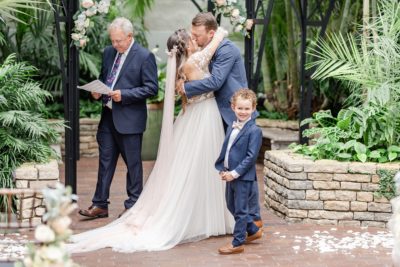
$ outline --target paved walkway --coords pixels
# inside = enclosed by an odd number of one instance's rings
[[[184,244],[166,251],[154,252],[143,252],[126,254],[114,252],[110,249],[104,249],[89,253],[75,254],[72,259],[84,266],[169,266],[173,267],[186,266],[257,266],[316,267],[335,266],[339,267],[352,266],[391,266],[391,254],[392,240],[390,235],[385,229],[306,225],[302,224],[288,224],[263,207],[262,214],[265,223],[264,236],[261,241],[246,246],[243,254],[224,256],[218,254],[217,249],[231,240],[230,236],[213,237],[199,242]],[[81,216],[74,214],[72,227],[75,233],[102,226],[114,220],[123,209],[123,201],[126,195],[125,190],[125,168],[120,160],[111,189],[110,217],[96,220],[82,220]],[[78,187],[79,205],[84,208],[88,207],[95,187],[97,174],[97,158],[83,158],[78,163]],[[144,176],[148,176],[155,162],[144,162]],[[262,165],[258,165],[260,194],[263,192],[262,173]],[[263,193],[259,200],[263,202]],[[63,165],[60,172],[64,174]]]

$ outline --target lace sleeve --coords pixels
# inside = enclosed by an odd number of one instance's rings
[[[202,70],[208,67],[209,63],[210,63],[211,59],[222,40],[227,36],[227,31],[225,30],[221,27],[219,27],[210,43],[203,49],[193,54],[190,58],[194,62],[195,66]]]

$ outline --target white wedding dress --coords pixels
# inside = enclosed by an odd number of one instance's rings
[[[234,222],[233,217],[226,208],[225,197],[225,182],[221,181],[218,172],[214,167],[214,163],[218,156],[224,139],[224,132],[221,117],[213,94],[209,93],[190,99],[185,112],[181,112],[173,125],[174,92],[175,82],[175,51],[169,55],[168,63],[166,93],[164,105],[164,115],[158,157],[146,184],[136,204],[120,218],[106,226],[72,236],[68,249],[72,253],[84,252],[109,247],[116,251],[123,252],[148,251],[166,250],[182,243],[200,240],[208,237],[232,233]],[[205,49],[192,55],[188,60],[192,62],[205,78],[209,74],[208,65],[211,55]]]

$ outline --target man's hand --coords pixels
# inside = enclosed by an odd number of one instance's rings
[[[112,98],[114,102],[120,102],[121,100],[121,90],[113,90],[115,91],[111,91],[108,95]]]
[[[91,92],[92,97],[96,100],[98,100],[102,95],[102,94],[95,92]]]

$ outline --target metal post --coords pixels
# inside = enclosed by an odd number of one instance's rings
[[[66,93],[64,91],[64,102],[65,106],[64,111],[64,115],[67,126],[65,129],[65,184],[72,186],[73,193],[77,193],[76,179],[77,177],[77,166],[76,162],[79,154],[79,108],[79,95],[77,90],[79,65],[78,52],[77,48],[72,44],[71,35],[73,27],[74,27],[73,16],[78,9],[79,1],[77,0],[71,0],[67,3],[66,26],[66,40],[68,49],[67,58],[68,58],[67,67],[68,84]]]
[[[253,80],[254,58],[254,27],[252,27],[252,28],[249,32],[249,37],[245,37],[245,65],[247,80],[249,86],[253,86]],[[254,1],[256,0],[246,0],[246,7],[247,19],[251,19],[255,18],[254,9]],[[249,89],[256,90],[256,88],[255,88],[251,88]]]

